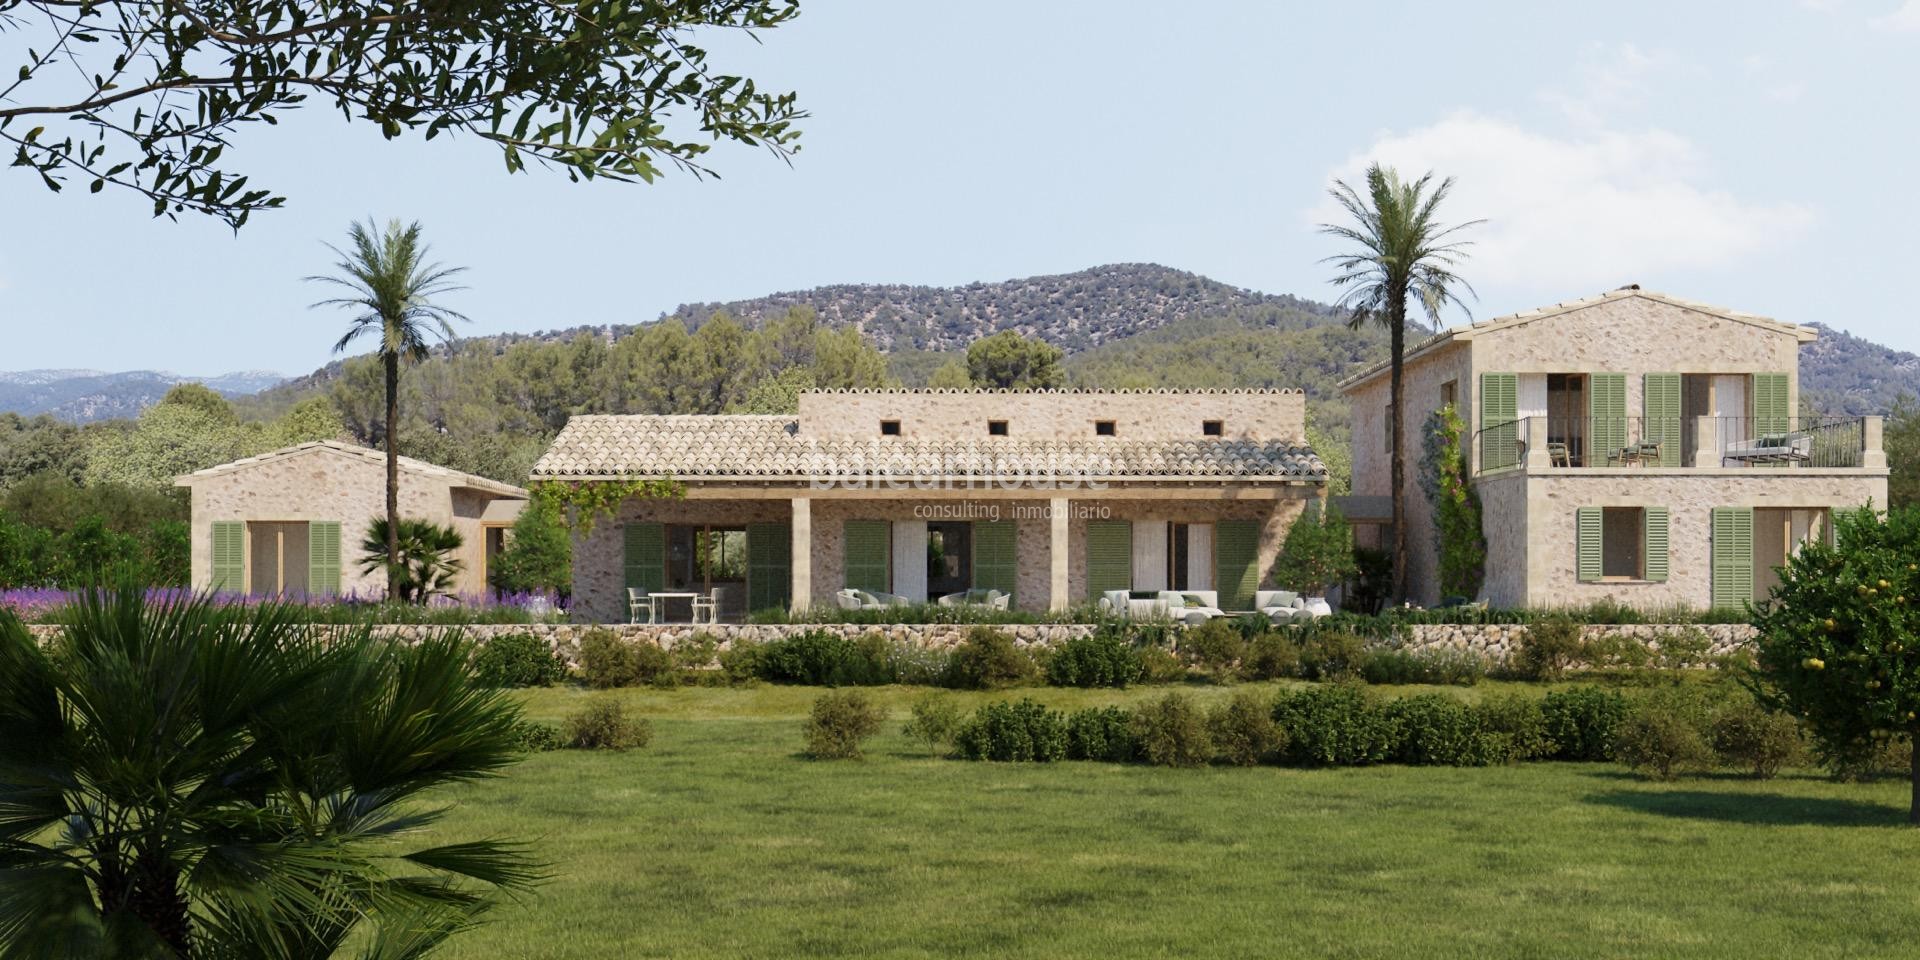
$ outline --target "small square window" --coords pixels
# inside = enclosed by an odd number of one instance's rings
[[[1224,423],[1220,420],[1205,420],[1202,425],[1203,429],[1203,435],[1211,437],[1219,437],[1224,435]]]
[[[884,436],[899,436],[901,433],[901,422],[898,420],[882,420],[880,423],[880,433]]]
[[[1113,436],[1117,435],[1117,428],[1116,421],[1110,420],[1099,420],[1095,422],[1095,431],[1097,436]]]
[[[990,436],[1008,436],[1008,422],[1004,420],[989,420],[987,425]]]

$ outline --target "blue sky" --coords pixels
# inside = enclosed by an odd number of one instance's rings
[[[951,284],[1060,272],[1116,261],[1155,261],[1260,290],[1329,299],[1324,190],[1333,176],[1356,174],[1370,157],[1458,177],[1452,218],[1489,218],[1466,274],[1479,291],[1478,317],[1579,297],[1629,282],[1798,322],[1821,321],[1903,349],[1920,350],[1906,283],[1920,257],[1920,196],[1910,170],[1920,150],[1920,0],[1566,4],[989,2],[957,4],[811,1],[800,20],[752,42],[716,41],[719,62],[770,87],[797,90],[812,115],[792,166],[750,148],[720,147],[710,156],[725,178],[700,182],[677,174],[656,185],[571,184],[554,172],[505,175],[496,151],[477,139],[391,142],[316,108],[240,138],[227,159],[290,200],[235,234],[210,219],[150,220],[139,198],[74,188],[51,196],[31,174],[0,167],[0,369],[82,367],[208,374],[250,367],[301,373],[327,360],[345,317],[306,308],[323,293],[300,277],[324,270],[349,220],[367,215],[421,219],[440,259],[468,266],[468,291],[450,298],[477,333],[649,320],[685,301],[731,299],[843,281]],[[21,40],[0,35],[9,64]]]

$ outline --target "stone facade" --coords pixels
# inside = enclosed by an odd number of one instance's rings
[[[1117,440],[1189,440],[1203,436],[1203,421],[1221,420],[1223,439],[1290,440],[1304,444],[1305,393],[1298,390],[1218,390],[1050,391],[1012,394],[989,390],[850,390],[801,393],[798,417],[803,435],[864,438],[877,434],[881,420],[898,420],[903,438],[968,440],[988,435],[988,420],[1006,420],[1011,439],[1078,439],[1093,436],[1095,421],[1114,420]]]

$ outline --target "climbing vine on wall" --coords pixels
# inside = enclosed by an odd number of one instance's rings
[[[1471,482],[1465,451],[1466,425],[1451,404],[1429,415],[1423,429],[1423,451],[1419,473],[1420,485],[1432,505],[1438,543],[1440,588],[1444,597],[1477,597],[1484,579],[1486,547],[1482,524],[1482,506]]]
[[[529,489],[532,498],[537,501],[558,506],[570,527],[581,536],[589,535],[598,519],[613,516],[623,502],[629,499],[678,499],[686,493],[684,484],[670,477],[613,480],[543,480],[534,482]]]

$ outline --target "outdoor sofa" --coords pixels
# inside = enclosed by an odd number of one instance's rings
[[[910,602],[906,598],[895,594],[851,588],[846,588],[836,592],[835,601],[839,608],[845,610],[874,610],[905,606]]]
[[[1010,608],[1011,595],[996,589],[971,589],[941,596],[937,600],[937,605],[950,607],[961,606],[979,606],[994,610],[1006,610]]]

